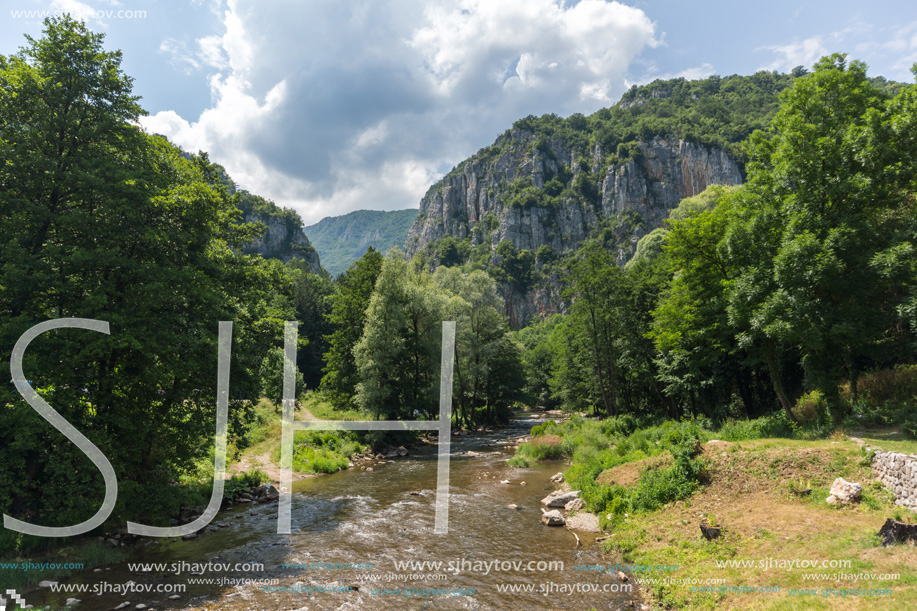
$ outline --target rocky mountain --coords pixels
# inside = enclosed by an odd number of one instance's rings
[[[303,223],[301,217],[294,210],[281,208],[272,202],[244,191],[238,191],[238,207],[242,210],[245,223],[260,222],[266,224],[266,229],[261,238],[257,239],[247,248],[245,252],[256,252],[267,258],[275,258],[285,261],[295,258],[303,259],[308,265],[310,272],[318,274],[322,273],[322,268],[318,254],[303,231]]]
[[[305,227],[304,231],[315,248],[326,270],[335,276],[347,270],[351,264],[362,256],[370,246],[383,253],[395,246],[403,247],[409,230],[417,215],[417,208],[392,211],[376,211],[364,210],[356,211],[340,216],[326,218],[313,225]]]
[[[749,77],[713,77],[700,81],[670,80],[630,89],[616,105],[589,116],[574,115],[565,119],[552,115],[522,118],[493,143],[466,160],[429,189],[421,201],[418,214],[405,243],[406,256],[418,257],[430,266],[462,264],[497,270],[511,325],[521,327],[533,318],[564,310],[560,272],[550,262],[576,250],[587,238],[601,236],[623,265],[631,257],[640,237],[661,226],[670,211],[684,198],[696,195],[712,184],[734,185],[743,182],[744,160],[740,143],[755,129],[764,128],[778,105],[778,94],[798,76],[762,72]]]

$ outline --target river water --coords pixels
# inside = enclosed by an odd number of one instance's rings
[[[292,535],[277,535],[277,504],[240,506],[224,512],[194,541],[158,541],[133,554],[132,562],[169,565],[130,572],[127,563],[100,573],[90,573],[64,583],[89,585],[85,594],[39,592],[38,604],[62,605],[69,596],[81,599],[78,609],[109,610],[129,601],[132,608],[240,611],[278,609],[314,610],[465,609],[469,610],[620,609],[637,595],[621,592],[622,584],[613,573],[576,571],[575,565],[608,564],[599,554],[594,534],[578,533],[583,545],[578,548],[571,530],[541,525],[540,499],[556,487],[548,480],[564,466],[557,462],[520,470],[506,466],[513,437],[526,434],[537,418],[524,414],[505,427],[467,437],[453,437],[451,458],[449,532],[440,536],[433,533],[437,467],[435,445],[368,470],[352,469],[328,476],[307,478],[294,483]],[[128,583],[160,591],[143,594],[111,591]],[[442,562],[441,567],[397,568],[396,562]],[[181,583],[188,588],[172,601],[169,590]],[[213,565],[225,563],[242,569],[225,571]],[[285,568],[283,564],[301,564],[300,568]],[[244,565],[263,564],[261,571]],[[193,580],[214,580],[208,585]],[[343,568],[334,564],[368,568]]]

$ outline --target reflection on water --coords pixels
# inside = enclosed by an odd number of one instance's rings
[[[376,466],[373,471],[351,470],[324,477],[308,478],[294,483],[292,535],[277,535],[277,504],[259,505],[220,514],[209,529],[195,541],[168,541],[146,547],[134,559],[149,563],[261,563],[264,571],[208,571],[195,575],[160,569],[130,573],[125,566],[66,582],[98,588],[101,583],[123,584],[131,580],[141,586],[187,584],[187,590],[178,600],[169,600],[169,594],[59,594],[40,603],[60,605],[71,595],[81,599],[80,609],[111,609],[124,602],[161,609],[242,610],[287,609],[487,609],[618,609],[635,595],[608,592],[621,586],[612,574],[575,571],[573,565],[603,563],[592,535],[579,533],[584,545],[577,550],[575,537],[567,529],[542,526],[539,500],[554,488],[548,479],[562,467],[558,462],[529,469],[507,468],[506,438],[525,433],[535,421],[529,417],[516,420],[511,426],[472,438],[453,438],[452,448],[449,534],[433,535],[437,467],[434,445],[410,457]],[[439,570],[434,566],[408,568],[395,565],[408,561],[441,563]],[[328,564],[372,565],[372,569],[327,568]],[[267,580],[275,585],[240,583],[252,579]],[[499,586],[517,586],[517,591],[500,591]],[[539,562],[555,569],[538,571]],[[191,580],[212,580],[219,583],[201,584]],[[585,586],[607,591],[583,592]],[[292,563],[304,565],[295,569],[282,567]],[[442,595],[460,589],[461,595]],[[390,594],[373,592],[385,588]]]

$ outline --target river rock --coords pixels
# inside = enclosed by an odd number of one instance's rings
[[[254,494],[255,498],[265,501],[271,501],[279,499],[279,492],[272,484],[263,484],[256,489]]]
[[[196,532],[189,533],[182,536],[182,540],[192,540],[197,538],[198,536],[198,531],[194,531]]]
[[[575,498],[575,499],[569,502],[565,506],[565,511],[569,512],[574,511],[579,511],[585,508],[585,504],[583,500],[579,498]]]
[[[830,492],[830,496],[825,501],[830,504],[840,504],[842,505],[857,502],[860,500],[862,493],[862,485],[858,483],[851,483],[840,477],[833,482]]]
[[[126,608],[131,606],[131,603],[128,601],[126,601],[115,607],[114,608],[115,611]]]
[[[81,601],[80,599],[74,598],[68,598],[65,603],[66,606],[74,606],[78,605]]]
[[[509,484],[511,483],[510,480],[503,480],[502,479],[501,484]]]
[[[542,518],[542,523],[549,526],[563,526],[566,522],[563,516],[560,511],[556,510],[551,510],[543,513]]]
[[[579,497],[580,491],[555,491],[546,496],[541,502],[543,505],[549,508],[563,508],[570,502]]]
[[[54,581],[46,580],[38,582],[38,587],[43,588],[50,588],[50,587],[58,585],[58,582]]]
[[[563,473],[559,472],[550,478],[551,483],[559,484],[564,483],[565,479],[563,475]]]
[[[597,533],[601,532],[599,524],[599,519],[597,515],[587,512],[580,512],[566,518],[566,526],[571,529],[584,532]]]

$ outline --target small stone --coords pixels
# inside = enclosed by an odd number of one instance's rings
[[[170,601],[171,600],[178,600],[181,598],[180,595],[175,594],[168,597]]]
[[[38,587],[43,588],[49,588],[58,585],[58,582],[54,581],[45,580],[38,583]]]
[[[629,580],[628,576],[624,573],[622,571],[618,571],[617,573],[617,577],[623,582],[628,582]]]
[[[74,598],[68,598],[65,603],[66,606],[73,606],[78,605],[81,601],[80,599]]]
[[[521,481],[520,484],[522,486],[523,486],[527,485],[525,481]]]
[[[126,601],[115,607],[114,608],[115,611],[126,608],[131,606],[131,603],[128,601]]]
[[[192,540],[197,538],[198,536],[198,532],[191,532],[193,533],[189,533],[182,536],[182,540]]]
[[[409,492],[409,495],[414,496],[420,496],[421,494],[421,492],[416,490],[412,490],[414,491]]]

